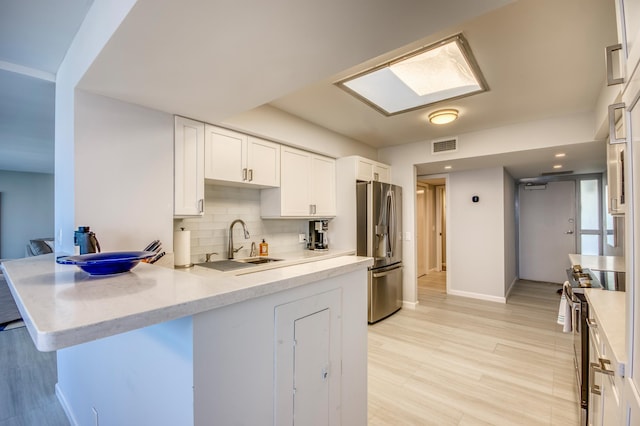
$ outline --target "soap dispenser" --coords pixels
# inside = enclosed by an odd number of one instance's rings
[[[259,245],[259,255],[262,256],[268,256],[268,243],[265,242],[265,239],[262,239],[262,241]]]

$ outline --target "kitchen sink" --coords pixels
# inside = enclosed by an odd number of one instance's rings
[[[283,259],[279,259],[267,257],[250,257],[252,258],[238,259],[233,260],[236,262],[254,264],[258,265],[259,264],[269,263],[274,262],[280,261]]]
[[[279,259],[267,257],[252,257],[250,258],[240,259],[220,260],[196,264],[195,265],[225,272],[228,271],[232,271],[240,269],[249,268],[253,266],[280,261],[283,259]]]

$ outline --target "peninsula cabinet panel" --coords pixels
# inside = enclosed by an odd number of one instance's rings
[[[276,356],[275,365],[275,424],[329,425],[340,424],[341,372],[341,291],[337,289],[328,292],[275,307]]]
[[[204,123],[182,117],[176,116],[174,131],[174,216],[178,217],[193,216],[200,216],[204,214],[204,135],[205,127]]]
[[[308,285],[241,302],[198,314],[193,318],[194,426],[224,425],[367,425],[367,324],[366,320],[367,298],[366,270],[362,269],[334,277],[326,278]]]

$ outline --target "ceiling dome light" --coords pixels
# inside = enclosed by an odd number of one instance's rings
[[[452,122],[458,118],[458,110],[454,109],[444,109],[442,110],[438,110],[432,113],[428,116],[429,121],[434,124],[446,124]]]

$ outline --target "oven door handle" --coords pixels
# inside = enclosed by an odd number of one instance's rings
[[[573,313],[572,318],[572,324],[573,328],[576,333],[580,333],[581,331],[582,324],[581,323],[581,303],[572,301],[572,309]]]

